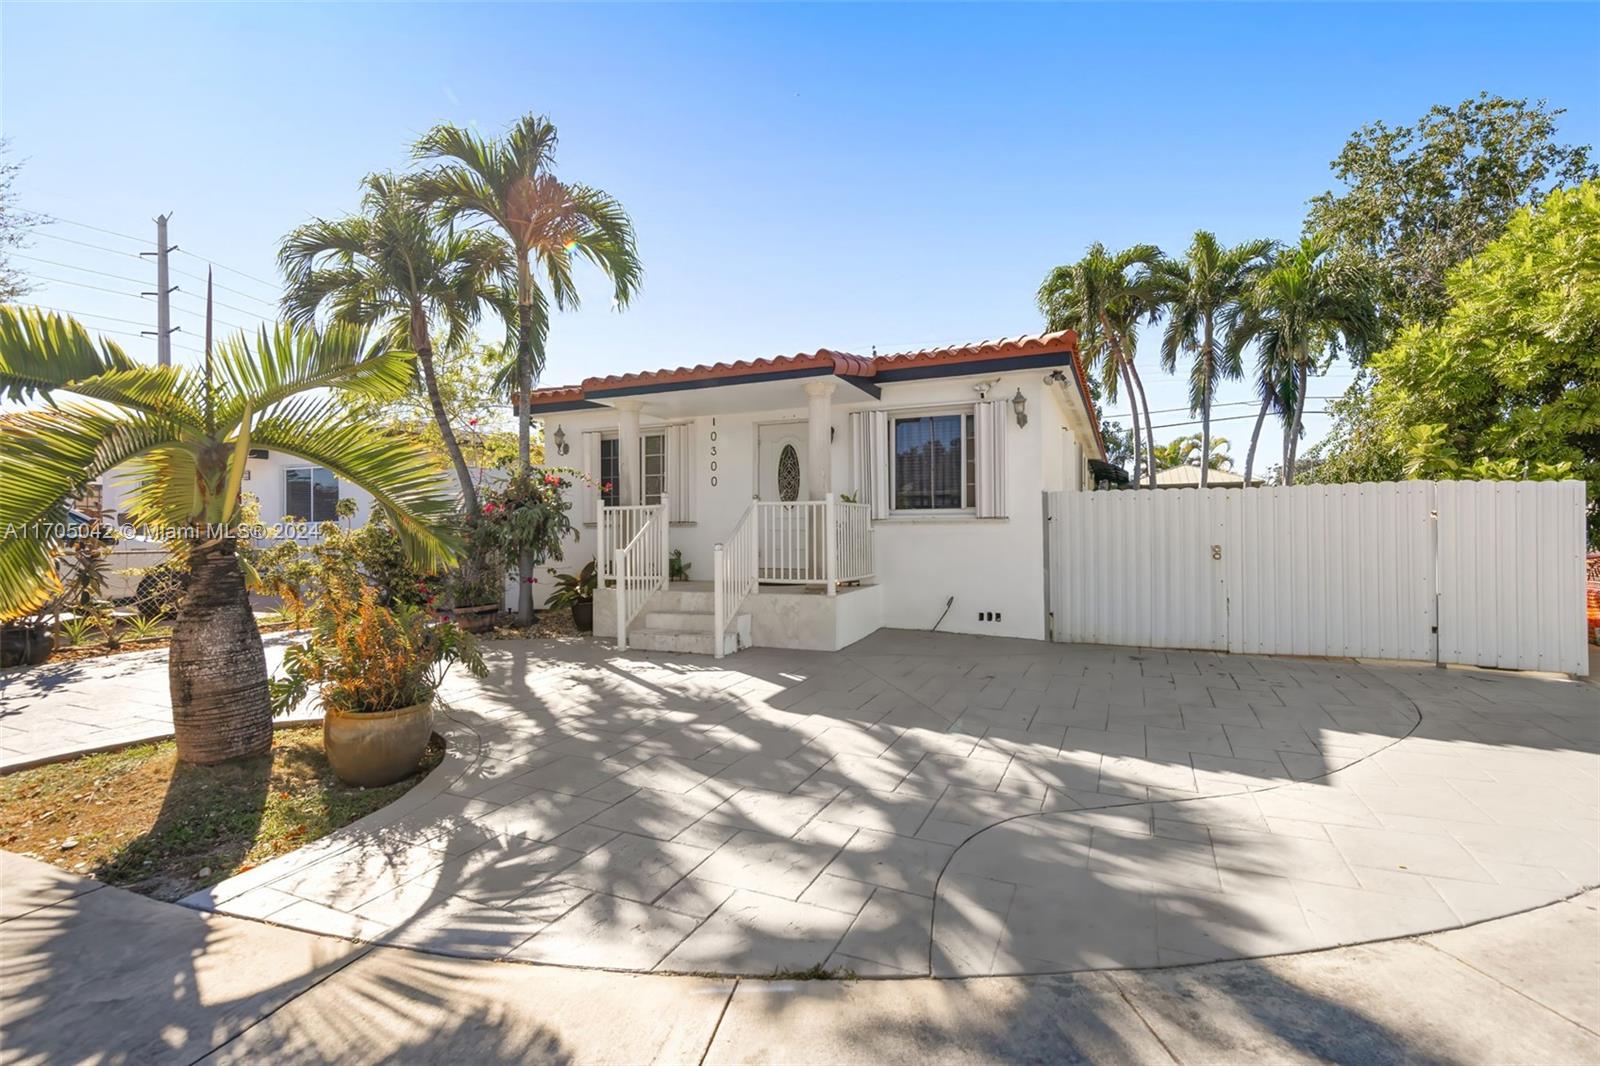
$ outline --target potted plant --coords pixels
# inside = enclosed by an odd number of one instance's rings
[[[556,590],[546,599],[546,606],[552,608],[569,607],[575,625],[582,631],[593,631],[593,597],[597,582],[596,562],[592,560],[575,574],[560,574],[552,568],[548,571],[556,578]]]
[[[0,622],[0,668],[19,666],[37,666],[47,661],[55,648],[54,621],[37,614],[24,616]]]
[[[432,734],[433,698],[450,667],[459,661],[476,677],[488,673],[474,639],[453,622],[434,622],[423,607],[404,603],[382,605],[378,591],[347,572],[326,570],[321,594],[310,611],[311,633],[308,640],[286,650],[282,676],[271,683],[274,713],[290,712],[317,690],[324,709],[324,750],[337,777],[349,784],[375,788],[401,780],[415,770]]]

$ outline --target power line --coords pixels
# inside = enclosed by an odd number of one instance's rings
[[[1189,420],[1181,422],[1162,424],[1155,424],[1152,429],[1180,428],[1198,425],[1198,420]],[[1253,414],[1226,416],[1212,419],[1212,423],[1234,421],[1254,420],[1257,416]],[[1302,416],[1309,415],[1323,415],[1329,413],[1325,410],[1307,410],[1302,412]]]
[[[102,233],[144,245],[149,243],[147,239],[133,236],[101,227],[46,213],[41,213],[41,216],[55,222],[59,222]]]
[[[49,232],[42,229],[29,234],[43,236],[50,239],[114,254],[142,260],[138,253],[131,252],[102,245],[78,240]]]
[[[213,281],[214,287],[248,299],[257,301],[276,310],[278,305],[275,301],[262,298],[246,292]],[[188,271],[172,268],[173,273],[199,281],[206,281],[203,276]],[[227,305],[217,304],[222,307]],[[245,312],[253,314],[257,312]]]
[[[212,303],[217,307],[221,307],[238,312],[245,315],[260,317],[268,317],[262,315],[258,312],[253,310],[241,308],[234,305],[218,301],[213,298]],[[192,293],[180,292],[181,295],[190,298],[194,298],[204,303],[204,299]]]
[[[148,240],[117,231],[52,214],[40,213],[42,217],[54,222],[59,222],[145,245],[150,244]],[[264,279],[182,248],[175,251],[221,270],[225,270],[255,282],[275,291],[280,287],[278,283]],[[41,230],[40,234],[54,239],[127,256],[138,257],[137,253],[76,240]],[[271,302],[236,289],[218,284],[217,288],[224,288],[238,295],[267,302]],[[187,274],[196,280],[205,280],[197,275]]]
[[[14,253],[17,258],[25,259],[71,270],[75,270],[140,285],[148,283],[144,279],[140,279],[98,270],[73,264],[20,253]]]
[[[263,285],[269,288],[278,288],[277,283],[263,279],[243,271],[212,260],[207,257],[185,250],[181,250],[182,254],[187,255],[210,266],[227,271]]]

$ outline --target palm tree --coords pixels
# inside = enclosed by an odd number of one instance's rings
[[[1240,301],[1254,276],[1265,266],[1274,244],[1268,240],[1252,240],[1224,248],[1210,231],[1199,230],[1181,260],[1163,259],[1150,268],[1153,295],[1167,319],[1162,344],[1162,368],[1175,373],[1179,349],[1191,354],[1189,399],[1191,415],[1198,411],[1201,416],[1200,488],[1207,487],[1210,468],[1211,416],[1212,400],[1220,379],[1238,379],[1242,372],[1239,358],[1225,343],[1228,328],[1239,318]]]
[[[457,477],[468,516],[479,514],[478,493],[441,396],[435,371],[432,328],[442,327],[447,350],[466,341],[487,304],[511,321],[511,303],[502,284],[511,275],[511,261],[501,241],[481,231],[440,230],[410,180],[389,174],[372,174],[363,181],[362,213],[335,220],[318,219],[295,229],[281,243],[278,262],[288,282],[282,305],[290,323],[311,327],[320,309],[327,311],[329,320],[360,326],[383,326],[395,347],[414,351],[432,414]]]
[[[1286,410],[1283,462],[1284,483],[1292,486],[1309,376],[1314,366],[1322,366],[1346,351],[1359,363],[1379,336],[1375,291],[1369,272],[1352,261],[1334,256],[1328,241],[1307,236],[1299,245],[1281,252],[1271,268],[1258,276],[1246,300],[1237,332],[1242,340],[1255,339],[1261,352],[1264,370],[1261,380],[1263,411],[1275,395]]]
[[[14,533],[0,539],[0,617],[26,612],[50,596],[57,582],[50,560],[66,519],[66,501],[93,479],[127,463],[138,486],[129,511],[134,521],[175,537],[190,576],[173,625],[168,669],[179,759],[203,764],[269,751],[272,727],[265,659],[238,556],[240,489],[250,448],[271,447],[317,465],[370,492],[385,511],[412,560],[433,569],[453,559],[457,546],[446,525],[454,508],[440,469],[427,452],[351,415],[330,388],[383,401],[403,394],[415,377],[412,353],[369,341],[362,330],[337,324],[320,333],[283,326],[261,330],[253,348],[242,335],[207,350],[204,369],[136,364],[115,343],[94,340],[76,320],[13,307],[0,307],[0,393],[15,402],[41,396],[48,405],[4,415],[5,448],[0,451],[0,527]]]
[[[518,428],[519,459],[524,472],[531,467],[531,425],[528,398],[536,376],[536,347],[542,363],[542,335],[547,328],[546,299],[534,276],[535,264],[542,270],[557,308],[577,307],[580,299],[571,274],[575,255],[589,260],[612,280],[615,306],[624,307],[637,290],[641,275],[632,223],[619,201],[600,190],[557,180],[551,172],[558,135],[549,119],[527,114],[501,140],[489,141],[451,124],[437,126],[416,143],[415,154],[420,159],[446,160],[424,171],[417,180],[420,194],[435,206],[440,218],[496,229],[509,246],[515,263],[517,304],[516,392],[519,397]],[[532,620],[531,555],[519,558],[518,621],[528,624]]]
[[[1247,453],[1244,475],[1246,488],[1251,484],[1260,435],[1268,413],[1276,413],[1286,424],[1290,413],[1295,408],[1295,377],[1288,354],[1279,346],[1257,343],[1257,363],[1254,379],[1256,391],[1261,401]],[[1247,331],[1236,330],[1232,339],[1238,340],[1240,348],[1249,340]],[[1240,357],[1236,350],[1232,358]]]
[[[1148,404],[1135,361],[1138,322],[1151,313],[1153,289],[1147,279],[1149,269],[1162,258],[1159,248],[1145,243],[1113,254],[1097,241],[1077,263],[1054,268],[1041,285],[1036,298],[1051,330],[1072,329],[1078,333],[1080,352],[1089,366],[1100,366],[1105,396],[1113,402],[1118,398],[1119,381],[1128,387],[1133,426],[1134,474],[1137,481],[1145,444],[1152,456],[1156,447]],[[1141,444],[1139,425],[1141,407],[1145,424],[1145,443]],[[1146,464],[1150,486],[1154,487],[1154,461]]]

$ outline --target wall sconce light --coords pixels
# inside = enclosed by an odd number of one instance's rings
[[[1025,427],[1028,420],[1025,408],[1027,401],[1019,387],[1011,401],[1015,413],[1017,424],[1019,428]]]
[[[562,426],[558,425],[555,430],[552,439],[555,445],[557,453],[564,456],[569,452],[569,446],[566,442],[566,435]]]

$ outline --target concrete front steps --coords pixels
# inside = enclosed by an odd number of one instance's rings
[[[645,650],[712,655],[716,653],[713,591],[679,586],[655,592],[629,628],[627,637],[628,647]],[[731,654],[751,645],[751,618],[747,612],[740,612],[722,636],[723,654]]]

